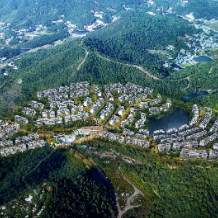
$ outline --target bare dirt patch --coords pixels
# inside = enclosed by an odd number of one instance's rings
[[[167,51],[161,50],[151,50],[147,49],[148,52],[152,54],[156,54],[160,55],[160,54],[164,55],[168,54]]]

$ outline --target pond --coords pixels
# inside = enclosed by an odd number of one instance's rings
[[[84,31],[76,30],[71,33],[79,35],[86,35],[84,34],[88,33],[88,31]]]
[[[153,132],[156,130],[162,129],[165,131],[171,128],[178,128],[183,125],[186,124],[188,124],[189,119],[189,115],[187,113],[180,109],[175,109],[173,113],[163,118],[159,119],[149,119],[150,126],[149,127],[150,135],[153,135]]]
[[[200,96],[210,94],[206,91],[200,91],[202,92],[193,93],[189,95],[184,96],[182,99],[182,101],[186,103],[187,102],[188,102],[197,97]]]
[[[194,58],[195,61],[198,62],[209,62],[214,60],[206,56],[201,56],[199,57]]]
[[[25,53],[29,51],[28,49],[20,49],[19,52],[19,54],[21,54]]]

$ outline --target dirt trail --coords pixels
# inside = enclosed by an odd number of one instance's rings
[[[154,79],[155,80],[163,80],[159,78],[157,78],[157,77],[152,75],[147,72],[149,71],[145,71],[141,66],[136,65],[126,64],[119,62],[113,61],[98,54],[97,55],[97,56],[110,62],[118,63],[119,64],[128,66],[133,67],[138,69],[144,73],[148,76]]]
[[[190,76],[186,76],[188,77],[184,78],[188,80],[188,86],[181,90],[185,90],[189,88],[190,84],[189,79],[190,81]]]
[[[7,78],[2,85],[1,84],[0,89],[3,87],[8,80]]]
[[[70,76],[69,75],[68,81],[74,76],[75,72],[80,70],[81,66],[83,65],[86,60],[89,53],[86,49],[82,47],[83,40],[81,40],[81,42],[79,46],[79,47],[85,51],[85,56],[81,63],[76,67],[76,71],[75,69]]]
[[[209,74],[212,72],[213,68],[212,66],[209,72]]]
[[[86,60],[89,53],[85,48],[81,47],[81,44],[78,46],[83,49],[83,51],[84,49],[86,53],[84,58],[82,62],[78,65],[77,70],[77,71],[80,70],[81,66],[83,65]]]
[[[125,214],[128,210],[142,206],[140,205],[131,205],[131,201],[133,200],[136,195],[141,194],[143,196],[145,195],[137,188],[121,173],[122,177],[134,188],[134,193],[126,199],[126,203],[124,208],[122,211],[121,209],[118,202],[118,198],[117,201],[118,214],[117,218],[121,218],[123,214]]]
[[[52,152],[49,154],[44,158],[37,163],[36,166],[24,175],[22,177],[22,181],[24,181],[24,178],[29,174],[35,170],[42,162],[51,156],[51,154],[56,150],[52,150],[54,151],[50,151]]]

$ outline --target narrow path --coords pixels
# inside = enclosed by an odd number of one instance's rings
[[[148,184],[156,195],[160,198],[162,198],[160,196],[154,189],[150,183],[142,181],[144,184]]]
[[[86,60],[89,53],[85,48],[81,47],[81,45],[78,46],[80,47],[84,50],[85,50],[86,53],[84,58],[82,62],[78,65],[77,70],[77,71],[80,70],[81,66],[83,65]]]
[[[117,63],[119,64],[128,66],[133,67],[143,72],[144,73],[148,76],[154,79],[155,80],[163,80],[159,78],[158,78],[155,76],[148,73],[148,71],[145,71],[141,66],[128,64],[120,63],[122,62],[113,61],[98,54],[97,55],[97,56],[107,61]]]
[[[188,80],[188,86],[181,90],[183,91],[189,88],[190,84],[190,80],[189,82],[190,78],[190,76],[186,76],[188,77],[184,78]]]
[[[142,206],[140,205],[131,205],[131,202],[136,195],[141,194],[143,196],[145,195],[138,189],[123,175],[122,176],[129,184],[133,186],[134,190],[134,192],[131,196],[127,198],[125,206],[123,210],[119,210],[118,218],[121,218],[123,214],[125,214],[128,210],[136,208]]]
[[[154,79],[155,80],[163,80],[159,78],[158,78],[155,76],[148,73],[148,71],[145,71],[141,66],[133,65],[126,64],[127,66],[131,66],[138,69],[146,74],[150,77]]]
[[[90,52],[86,51],[88,50],[82,47],[83,39],[82,39],[80,44],[79,47],[85,51],[85,56],[81,63],[76,67],[76,71],[75,69],[70,76],[69,75],[68,81],[74,76],[75,72],[80,70],[81,66],[83,65],[86,60],[89,53]]]
[[[118,210],[118,214],[117,218],[121,218],[127,211],[141,206],[142,205],[131,205],[131,201],[133,200],[136,195],[141,194],[143,197],[144,195],[142,191],[141,191],[132,184],[122,173],[122,171],[120,171],[122,177],[134,188],[134,193],[126,199],[126,203],[124,208],[122,211],[118,202],[118,198],[116,195],[117,206]],[[118,169],[120,170],[120,168]]]
[[[209,74],[212,72],[213,68],[212,66],[209,72]]]
[[[55,148],[52,152],[51,150],[51,153],[37,163],[36,166],[24,175],[22,177],[22,181],[24,181],[24,178],[29,174],[35,170],[41,163],[49,157],[51,156],[51,155],[55,150]]]
[[[8,80],[7,78],[2,85],[1,84],[0,88],[2,88]]]

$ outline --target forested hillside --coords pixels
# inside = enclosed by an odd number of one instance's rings
[[[18,104],[30,98],[37,90],[41,90],[62,85],[67,84],[70,76],[74,71],[78,65],[84,59],[85,53],[83,49],[78,46],[80,42],[70,42],[54,48],[42,50],[36,53],[31,53],[16,62],[19,68],[19,69],[15,71],[9,68],[7,69],[10,73],[10,77],[7,82],[7,85],[1,88],[1,96],[0,100],[2,109],[5,108],[5,105],[9,106],[11,101],[14,101]],[[13,91],[17,93],[13,96],[18,99],[8,99],[8,95]],[[18,80],[22,81],[21,84],[17,83]]]
[[[201,18],[211,20],[209,19],[217,18],[218,14],[218,2],[214,0],[189,0],[189,2],[185,7],[179,6],[175,9],[173,10],[177,12],[176,13],[184,15],[189,14],[192,12],[193,12],[193,14],[196,19],[200,19]]]
[[[116,13],[118,13],[123,10],[125,10],[123,6],[136,8],[140,6],[141,4],[146,5],[144,1],[138,0],[133,2],[128,0],[117,0],[119,1],[111,0],[107,1],[103,0],[100,0],[97,2],[90,0],[83,1],[75,0],[71,1],[71,0],[64,1],[66,0],[57,1],[49,0],[45,1],[41,0],[38,1],[34,0],[26,0],[16,1],[12,0],[8,1],[2,0],[0,4],[0,20],[5,21],[12,22],[12,25],[18,25],[18,27],[23,27],[28,28],[30,27],[35,28],[35,24],[42,24],[47,26],[51,26],[51,21],[60,19],[60,15],[64,15],[64,20],[69,20],[83,29],[83,25],[87,25],[95,22],[96,17],[94,17],[94,13],[92,11],[105,11],[104,19],[107,23],[112,20],[111,16]]]
[[[69,147],[63,146],[62,149],[54,149],[47,146],[23,153],[18,153],[12,156],[0,158],[1,165],[0,178],[0,204],[5,206],[5,209],[0,208],[0,212],[4,212],[2,217],[14,217],[16,214],[22,217],[40,215],[39,217],[70,217],[74,216],[81,217],[117,217],[117,209],[115,199],[120,207],[119,211],[124,209],[126,200],[134,193],[134,188],[140,190],[130,203],[134,206],[139,205],[141,206],[129,209],[122,217],[186,217],[216,217],[218,209],[217,204],[217,162],[209,162],[200,160],[184,162],[174,157],[173,153],[167,156],[163,156],[161,152],[157,154],[151,152],[147,149],[129,145],[123,145],[114,141],[110,142],[104,139],[93,139],[86,142],[87,148],[84,148],[83,143],[75,143]]]
[[[18,105],[27,101],[36,93],[36,91],[57,87],[61,85],[68,85],[72,82],[80,82],[86,80],[92,84],[98,84],[102,85],[117,82],[125,83],[130,82],[144,86],[150,87],[164,95],[177,99],[181,99],[186,94],[196,92],[196,87],[200,87],[202,90],[206,90],[210,89],[216,92],[217,88],[217,62],[201,63],[177,72],[172,72],[168,77],[164,77],[159,71],[153,70],[149,70],[147,74],[134,66],[118,60],[113,61],[113,58],[109,59],[101,56],[98,52],[92,51],[90,50],[86,58],[85,55],[84,44],[80,46],[80,40],[69,42],[51,49],[45,49],[35,53],[26,54],[23,58],[19,59],[15,63],[18,67],[18,71],[7,67],[7,71],[11,76],[6,80],[2,77],[2,83],[8,81],[1,89],[1,93],[0,97],[2,112],[14,106],[14,102]],[[216,95],[212,94],[210,96],[197,98],[203,104],[216,106]],[[159,79],[153,79],[151,76],[155,74]],[[80,69],[76,69],[82,63]],[[21,81],[20,85],[17,81]]]
[[[109,27],[93,34],[89,38],[85,39],[85,45],[89,47],[93,50],[96,50],[101,53],[115,59],[129,63],[139,64],[150,70],[155,69],[164,76],[167,76],[167,72],[163,68],[164,60],[168,60],[163,55],[153,54],[147,50],[166,50],[167,45],[172,45],[176,48],[173,55],[176,55],[181,48],[185,48],[187,47],[181,37],[188,33],[190,35],[199,32],[194,27],[189,25],[187,21],[178,18],[174,15],[162,16],[151,16],[145,13],[132,11],[133,12],[124,13],[120,20]]]

